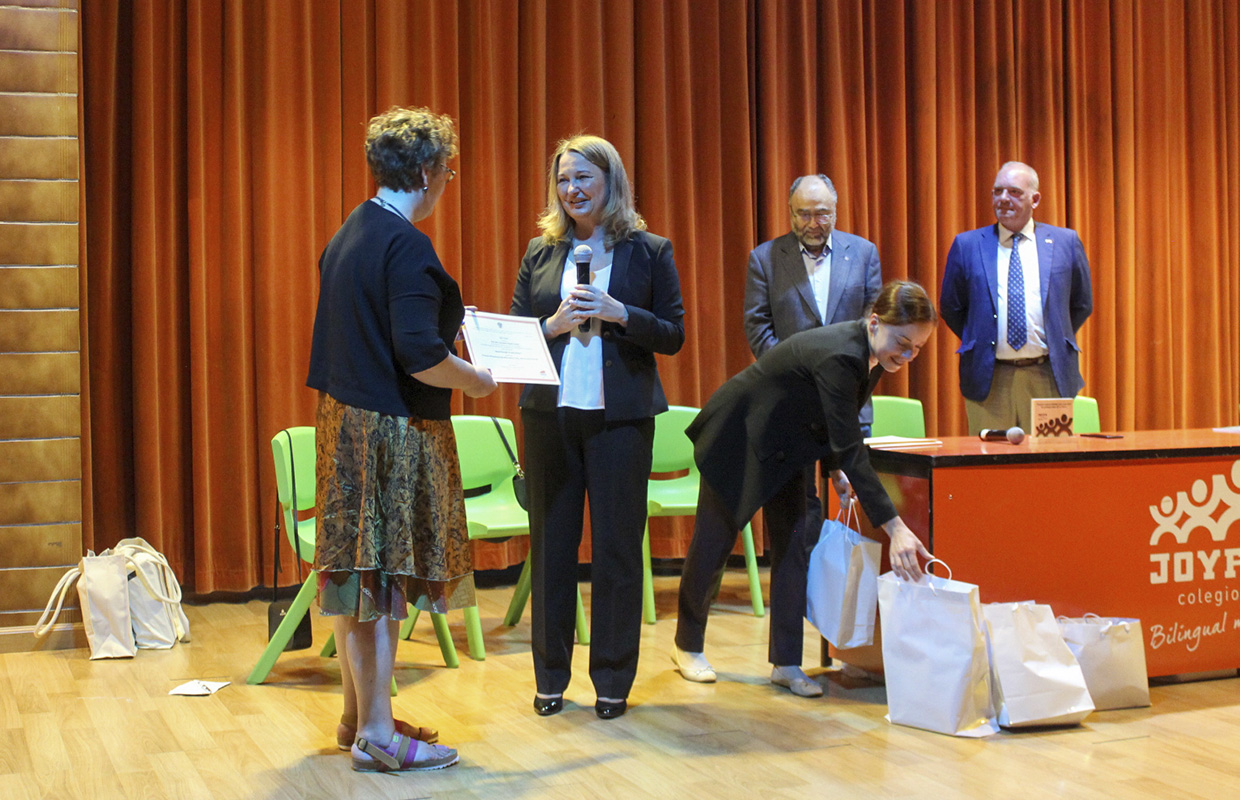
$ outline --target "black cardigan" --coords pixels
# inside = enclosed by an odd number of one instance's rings
[[[356,207],[323,252],[319,262],[320,292],[315,320],[307,385],[326,392],[344,404],[385,414],[433,419],[450,419],[451,390],[422,384],[410,375],[435,366],[454,352],[454,342],[465,312],[458,284],[443,268],[428,237],[406,221],[369,200]]]

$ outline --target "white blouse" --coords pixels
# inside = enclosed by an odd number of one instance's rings
[[[577,324],[572,327],[570,340],[564,349],[560,366],[560,380],[558,405],[587,410],[604,409],[603,362],[601,328],[602,320],[592,316],[588,331],[582,332]],[[591,264],[591,285],[604,292],[608,292],[612,263],[612,251],[596,248]],[[572,288],[578,284],[576,266],[573,256],[573,248],[569,247],[561,282],[561,299],[567,298]]]

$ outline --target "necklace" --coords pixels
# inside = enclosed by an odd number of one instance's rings
[[[393,204],[381,197],[377,195],[372,199],[381,206],[395,214],[403,220],[412,224],[406,215],[402,212]]]

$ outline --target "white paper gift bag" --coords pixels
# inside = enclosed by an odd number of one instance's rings
[[[1145,644],[1140,620],[1131,618],[1107,618],[1088,613],[1084,618],[1058,617],[1058,623],[1065,642],[1080,664],[1087,686],[1097,711],[1151,705],[1145,655]]]
[[[958,736],[979,737],[998,732],[992,704],[990,676],[976,585],[926,574],[917,582],[908,582],[888,571],[877,579],[882,631],[882,649],[890,722]]]
[[[877,606],[877,578],[880,570],[881,544],[862,535],[850,526],[855,519],[853,504],[849,504],[847,520],[825,520],[819,538],[809,557],[806,616],[825,638],[841,649],[873,644]]]
[[[128,588],[132,625],[137,647],[145,649],[169,649],[179,641],[189,641],[189,623],[181,606],[182,592],[174,572],[165,557],[141,537],[122,539],[111,551],[128,559],[129,579]]]
[[[1064,641],[1050,606],[1031,602],[985,604],[982,609],[986,622],[992,679],[999,724],[1005,727],[1079,724],[1094,708],[1080,665]]]
[[[69,588],[76,579],[84,629],[88,638],[92,659],[133,657],[136,651],[131,625],[127,581],[127,562],[124,557],[106,552],[97,556],[89,550],[77,566],[66,572],[55,587],[44,611],[34,630],[35,636],[42,636],[50,630],[59,614]]]

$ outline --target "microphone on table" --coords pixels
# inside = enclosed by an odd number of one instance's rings
[[[577,283],[586,285],[590,284],[590,265],[593,254],[591,247],[582,243],[576,247],[573,253],[577,275]],[[590,331],[591,321],[588,319],[579,324],[579,331],[586,332]]]
[[[1025,432],[1019,427],[1012,427],[1008,429],[982,429],[980,433],[980,439],[984,441],[1006,441],[1012,444],[1019,444],[1025,439]]]

